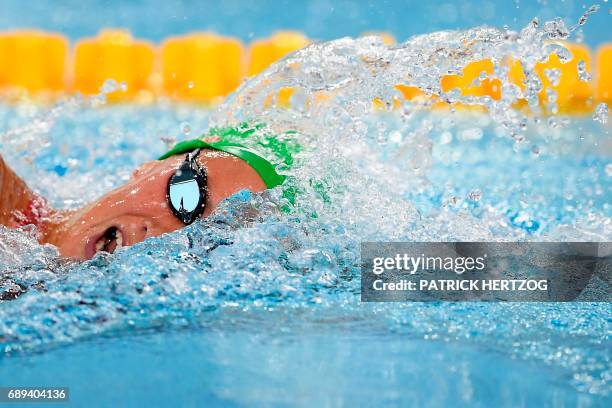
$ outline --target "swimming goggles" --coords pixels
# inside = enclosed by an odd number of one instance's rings
[[[175,155],[190,152],[181,166],[169,180],[167,190],[167,200],[172,211],[184,224],[190,224],[204,212],[208,190],[206,170],[199,166],[195,160],[201,149],[215,150],[227,153],[242,159],[256,171],[263,181],[267,188],[273,188],[280,185],[285,181],[286,177],[277,173],[274,165],[254,151],[240,144],[226,141],[206,142],[200,139],[194,139],[181,142],[168,152],[160,157],[159,161]]]
[[[205,142],[200,139],[193,139],[177,143],[171,151],[168,151],[157,160],[163,160],[172,156],[189,152],[198,149],[209,149],[224,152],[240,158],[252,167],[256,171],[263,181],[267,188],[273,188],[277,186],[282,185],[286,178],[286,176],[278,174],[274,165],[256,152],[245,146],[240,144],[226,141],[210,142]]]
[[[167,190],[167,201],[172,213],[185,224],[190,224],[198,218],[204,211],[206,204],[208,190],[207,185],[207,173],[205,168],[199,166],[196,159],[200,152],[199,147],[186,155],[185,160],[168,181]]]

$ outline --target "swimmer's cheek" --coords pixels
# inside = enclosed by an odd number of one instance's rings
[[[155,161],[151,161],[145,163],[135,170],[133,172],[131,176],[132,179],[138,178],[142,175],[147,173],[159,163],[159,162]]]

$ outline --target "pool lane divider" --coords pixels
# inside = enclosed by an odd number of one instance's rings
[[[98,94],[107,79],[111,78],[126,86],[106,96],[111,103],[124,101],[145,103],[152,102],[160,95],[174,100],[204,103],[217,103],[238,87],[244,78],[258,74],[280,58],[309,44],[310,40],[300,32],[286,31],[277,32],[268,38],[256,40],[247,45],[237,39],[210,33],[194,33],[168,38],[158,45],[148,41],[133,38],[129,31],[118,29],[103,29],[96,37],[79,40],[72,47],[67,39],[60,34],[34,30],[25,30],[0,33],[0,93],[6,100],[18,99],[28,95],[36,99],[53,99],[65,93],[81,92],[86,95]],[[535,71],[543,85],[538,98],[544,110],[565,113],[589,113],[599,102],[612,102],[612,44],[606,44],[593,53],[584,44],[564,44],[574,57],[563,63],[554,52],[546,62],[536,64]],[[501,81],[494,77],[494,64],[490,59],[468,63],[459,75],[445,75],[441,81],[441,88],[445,93],[457,88],[462,95],[489,96],[496,100],[501,99]],[[510,81],[525,90],[525,76],[519,62],[509,59],[503,63],[508,65]],[[408,83],[395,86],[406,99],[426,98],[424,92]],[[290,87],[270,97],[282,105],[288,105],[293,91]],[[387,33],[378,33],[386,44],[394,44],[394,38]],[[431,104],[438,108],[449,108],[447,103],[436,100]],[[526,103],[517,103],[517,108],[525,108]],[[585,76],[592,76],[591,80],[585,82]],[[487,77],[479,79],[484,72]]]

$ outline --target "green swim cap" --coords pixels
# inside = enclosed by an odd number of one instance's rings
[[[211,149],[228,153],[237,157],[245,161],[257,172],[264,182],[267,188],[273,188],[282,184],[286,180],[286,176],[278,174],[274,165],[269,161],[251,149],[239,143],[227,139],[244,139],[250,136],[257,130],[262,129],[264,125],[249,126],[248,124],[243,124],[237,127],[219,128],[210,129],[209,136],[216,136],[222,139],[220,141],[212,142],[206,142],[200,139],[196,139],[180,142],[174,146],[174,148],[160,157],[159,161],[172,156],[187,153],[199,148]],[[289,166],[293,163],[293,154],[300,150],[298,145],[293,146],[277,137],[266,137],[259,145],[269,148],[279,159],[283,163]]]

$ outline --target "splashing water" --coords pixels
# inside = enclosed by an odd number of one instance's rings
[[[209,218],[181,230],[80,264],[61,261],[53,248],[37,245],[32,231],[0,230],[0,289],[18,299],[0,303],[0,346],[5,358],[16,352],[47,349],[97,336],[180,327],[200,328],[261,327],[260,311],[269,311],[271,332],[290,332],[298,326],[295,317],[325,331],[341,320],[367,331],[418,339],[471,342],[515,358],[530,359],[555,368],[576,390],[602,396],[609,394],[609,308],[604,304],[396,304],[362,305],[359,300],[359,245],[361,241],[548,240],[609,241],[612,236],[610,217],[609,128],[589,120],[544,114],[537,104],[541,84],[533,69],[553,51],[568,60],[567,50],[546,40],[567,38],[570,32],[558,19],[542,26],[536,20],[519,32],[486,28],[426,34],[391,47],[374,37],[318,43],[290,55],[244,85],[211,115],[198,109],[161,102],[151,107],[120,106],[94,109],[87,102],[71,100],[47,112],[28,105],[2,108],[1,117],[8,121],[0,140],[8,162],[57,206],[75,208],[124,182],[135,166],[162,153],[168,142],[204,131],[210,126],[234,125],[244,121],[267,125],[246,142],[254,144],[268,134],[292,131],[302,148],[293,166],[282,171],[292,176],[301,192],[288,215],[277,210],[285,202],[277,189],[256,196],[243,191],[230,198]],[[460,72],[467,63],[485,59],[493,61],[493,76],[501,81],[502,98],[462,95],[455,90],[444,92],[440,84],[442,76]],[[525,90],[510,81],[506,62],[509,55],[520,62],[527,79]],[[425,96],[405,102],[397,85],[419,87]],[[527,100],[532,111],[529,115],[512,107],[520,100]],[[449,110],[432,109],[437,99],[452,104]],[[288,88],[292,89],[288,104],[278,94]],[[456,104],[480,108],[480,112],[455,109]],[[43,139],[32,151],[23,148]]]
[[[608,118],[608,107],[606,103],[600,103],[596,108],[593,117],[594,120],[604,125],[607,124]]]

